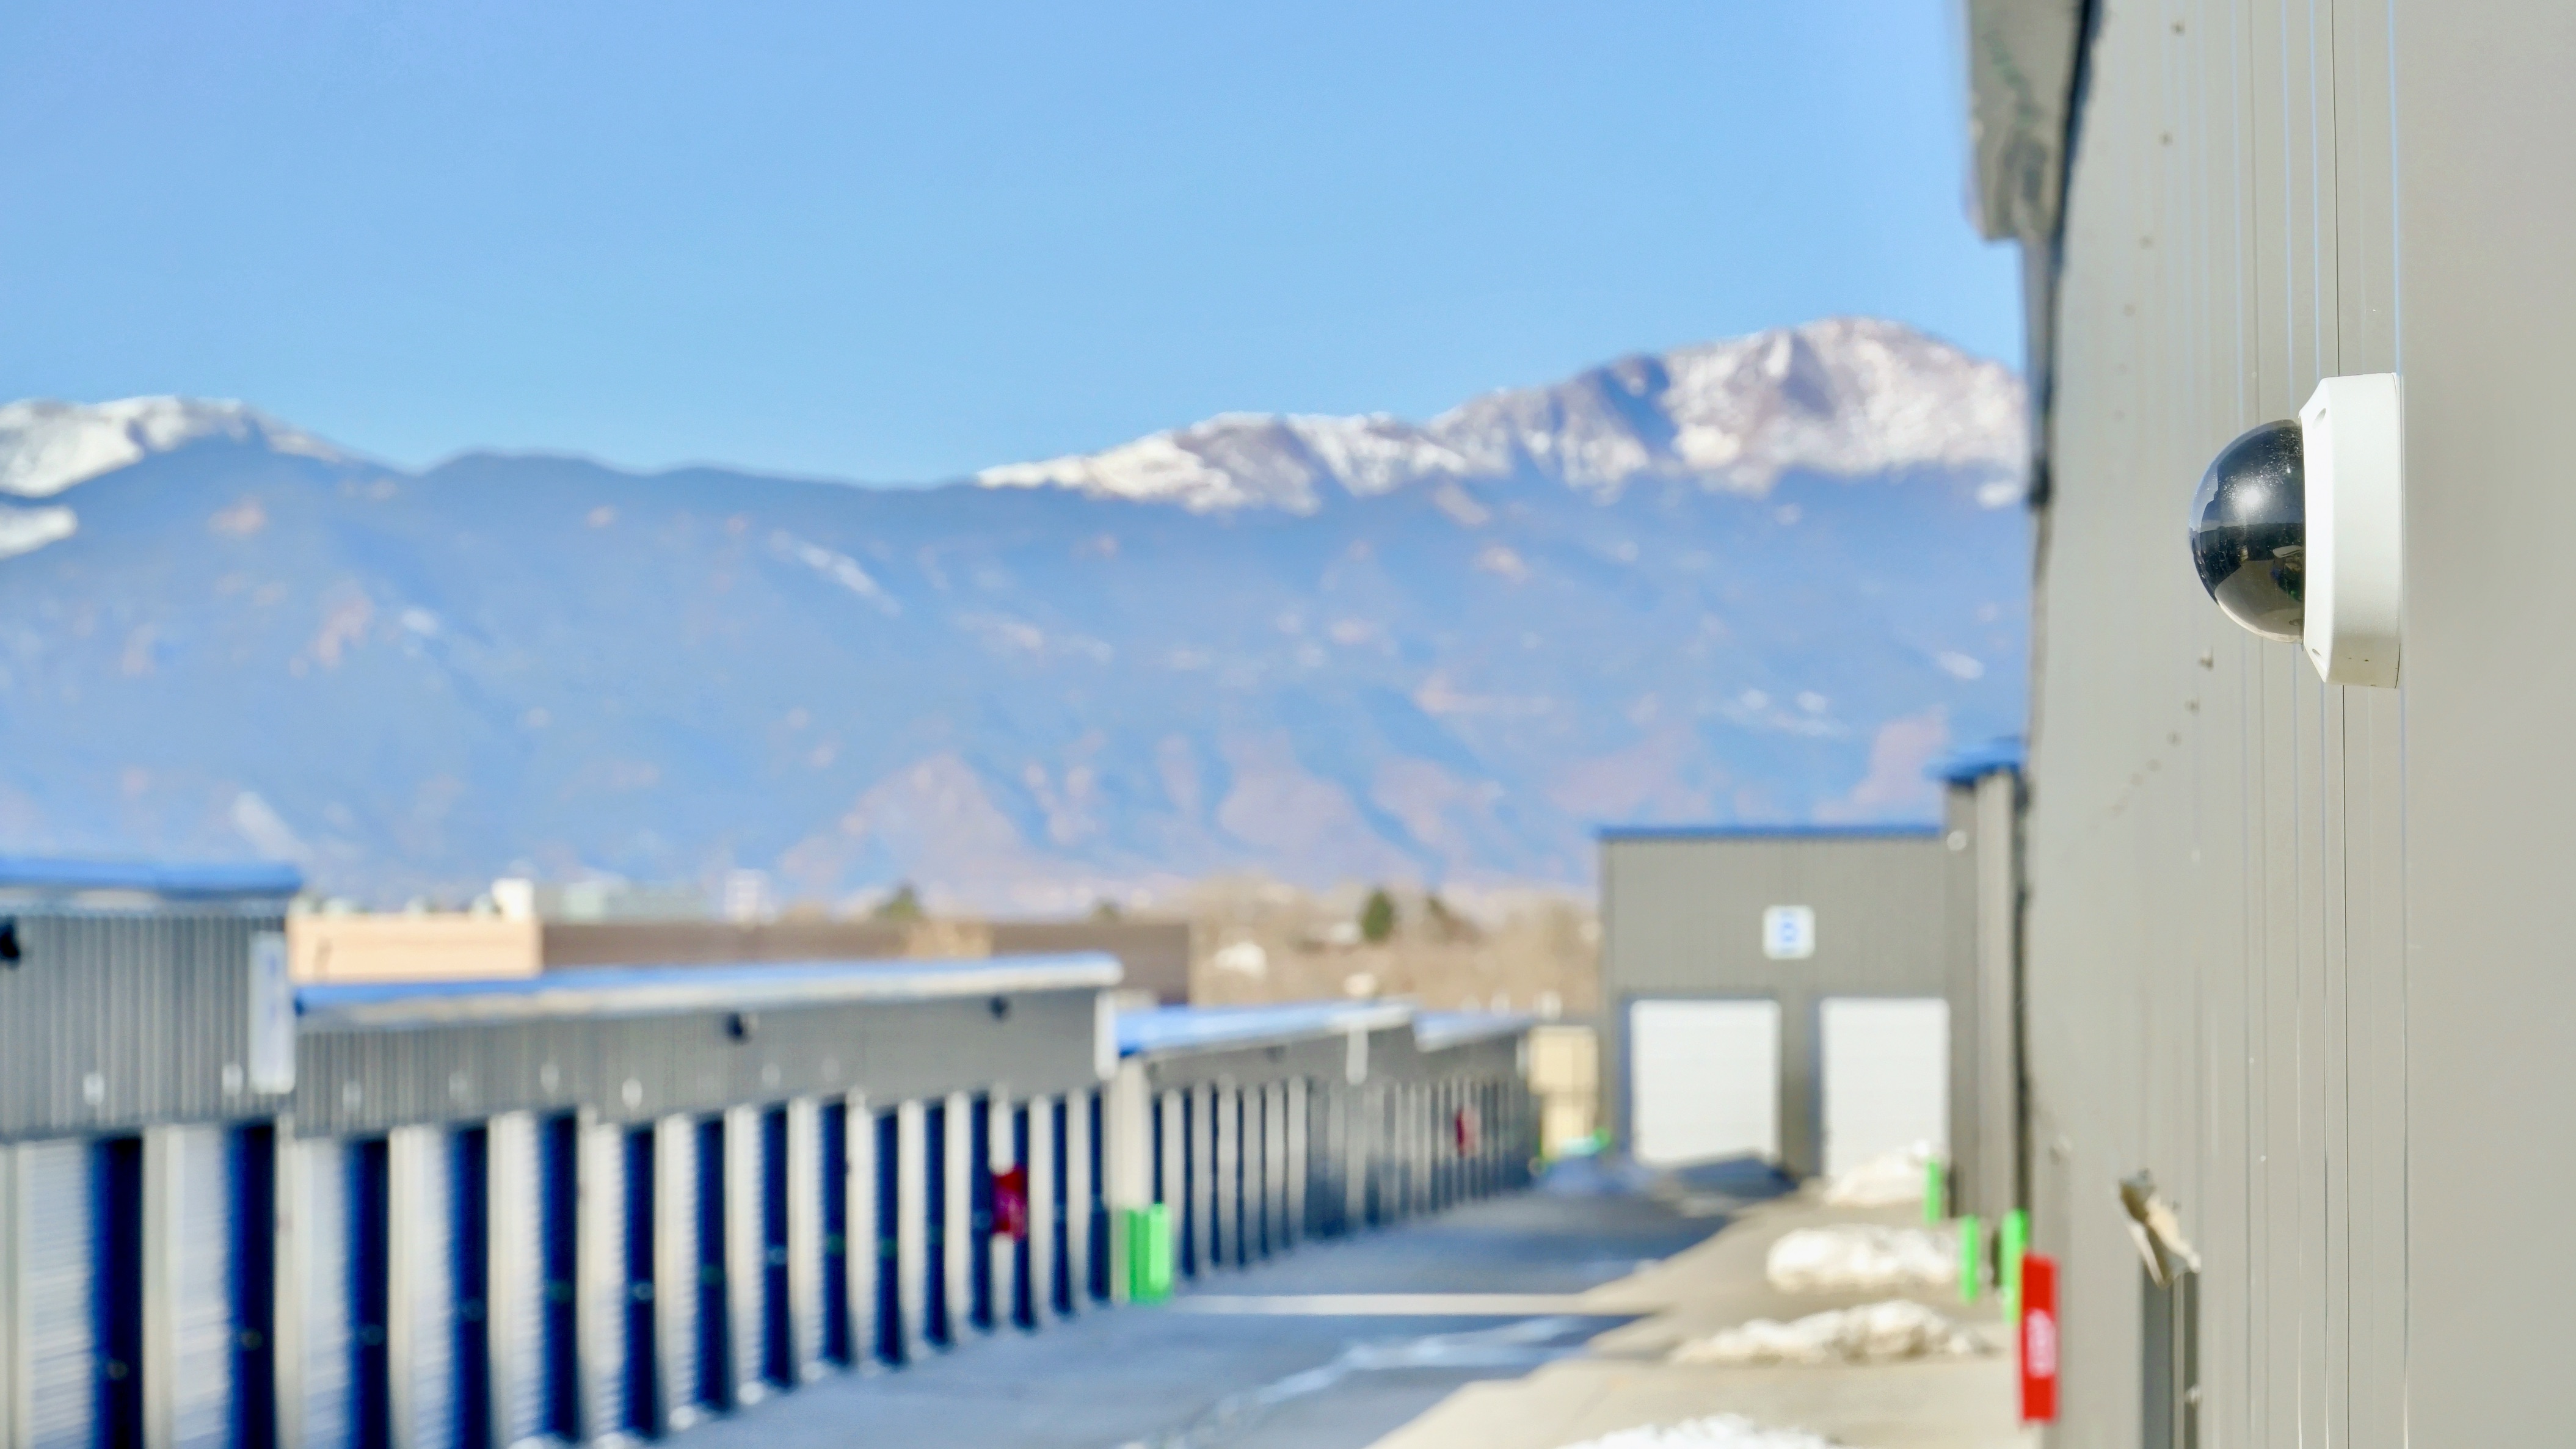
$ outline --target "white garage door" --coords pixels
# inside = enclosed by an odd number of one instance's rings
[[[1880,1155],[1921,1146],[1944,1158],[1947,1153],[1949,1046],[1948,1005],[1941,999],[1883,999],[1835,998],[1822,1003],[1822,1035],[1826,1173],[1839,1174]]]
[[[1644,1164],[1663,1166],[1753,1154],[1775,1160],[1778,1154],[1779,1007],[1775,1001],[1647,1000],[1632,1004],[1629,1019],[1630,1114],[1634,1156]]]

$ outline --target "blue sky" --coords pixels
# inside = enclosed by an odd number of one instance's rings
[[[576,451],[639,467],[698,461],[887,482],[1102,446],[1227,409],[1429,414],[1489,387],[1547,381],[1606,358],[1845,311],[1894,316],[2017,364],[2018,312],[2010,251],[1979,244],[1963,217],[1964,126],[1949,0],[1504,3],[693,4],[591,1],[108,5],[20,0],[0,29],[0,146],[12,160],[11,203],[0,211],[0,395],[96,399],[156,391],[238,397],[356,448],[413,465],[477,445]]]

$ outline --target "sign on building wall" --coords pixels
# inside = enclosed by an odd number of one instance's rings
[[[1774,960],[1810,958],[1815,950],[1815,921],[1813,908],[1802,905],[1776,905],[1764,909],[1762,926],[1764,956]]]
[[[247,1069],[251,1090],[264,1094],[283,1094],[293,1090],[296,1074],[296,1037],[293,987],[290,979],[288,944],[283,933],[261,932],[252,937],[248,987],[249,1028]]]

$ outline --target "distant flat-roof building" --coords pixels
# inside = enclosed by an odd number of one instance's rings
[[[2012,1089],[2012,753],[1992,752],[1959,763],[1941,824],[1916,827],[1731,827],[1610,830],[1602,835],[1605,1100],[1615,1139],[1650,1166],[1758,1154],[1799,1175],[1836,1171],[1919,1143],[1954,1165],[1963,1204],[2008,1203],[2015,1169]]]

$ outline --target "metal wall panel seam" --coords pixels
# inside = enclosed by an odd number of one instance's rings
[[[788,1305],[786,1316],[792,1332],[788,1354],[792,1382],[820,1380],[827,1373],[823,1352],[823,1294],[821,1104],[811,1097],[798,1097],[786,1103],[785,1205]]]
[[[1032,1318],[1039,1325],[1061,1316],[1053,1288],[1057,1280],[1056,1245],[1056,1174],[1055,1109],[1058,1099],[1042,1094],[1027,1099],[1029,1160],[1026,1169]],[[1067,1199],[1068,1219],[1074,1203]]]
[[[1013,1243],[998,1220],[998,1192],[983,1248],[991,1291],[989,1330],[996,1333],[1011,1325],[1017,1289],[1017,1258]],[[1009,1083],[997,1081],[989,1088],[986,1099],[988,1153],[984,1168],[995,1179],[1016,1165],[1014,1108]]]
[[[763,1234],[765,1186],[762,1157],[765,1124],[761,1107],[736,1105],[722,1113],[724,1152],[721,1180],[726,1199],[724,1257],[726,1281],[724,1299],[729,1320],[726,1331],[733,1404],[746,1405],[762,1402],[770,1392],[763,1364],[766,1330],[763,1294],[766,1279]]]
[[[143,1443],[146,1449],[172,1449],[176,1432],[173,1378],[177,1360],[177,1310],[182,1288],[178,1267],[177,1222],[184,1167],[174,1160],[172,1128],[149,1128],[143,1134],[143,1215],[141,1281],[143,1301],[143,1354],[136,1370],[141,1375],[143,1392]]]
[[[872,1365],[886,1346],[880,1342],[877,1315],[880,1291],[878,1275],[886,1270],[880,1251],[887,1225],[879,1221],[876,1113],[865,1093],[852,1091],[844,1099],[844,1162],[845,1230],[844,1234],[845,1294],[844,1310],[848,1316],[849,1368],[860,1369]]]
[[[19,1147],[0,1140],[0,1449],[25,1449],[29,1436],[27,1423],[28,1391],[25,1356],[26,1336],[21,1314],[24,1297],[21,1287],[25,1214],[21,1200],[18,1167]]]
[[[941,1270],[944,1282],[948,1346],[953,1350],[972,1339],[973,1166],[972,1095],[961,1090],[948,1095],[943,1116],[945,1131],[942,1158],[943,1206]]]
[[[691,1427],[702,1417],[697,1404],[699,1270],[696,1120],[676,1114],[661,1118],[653,1126],[654,1282],[659,1422],[672,1431]]]
[[[911,1362],[928,1342],[927,1285],[930,1272],[946,1270],[930,1260],[928,1235],[928,1165],[926,1105],[918,1099],[907,1099],[897,1107],[897,1194],[899,1211],[897,1229],[898,1299],[900,1311],[898,1360]]]
[[[1307,1078],[1293,1078],[1283,1086],[1284,1131],[1282,1149],[1285,1177],[1283,1219],[1284,1245],[1294,1247],[1304,1235],[1310,1161]]]

